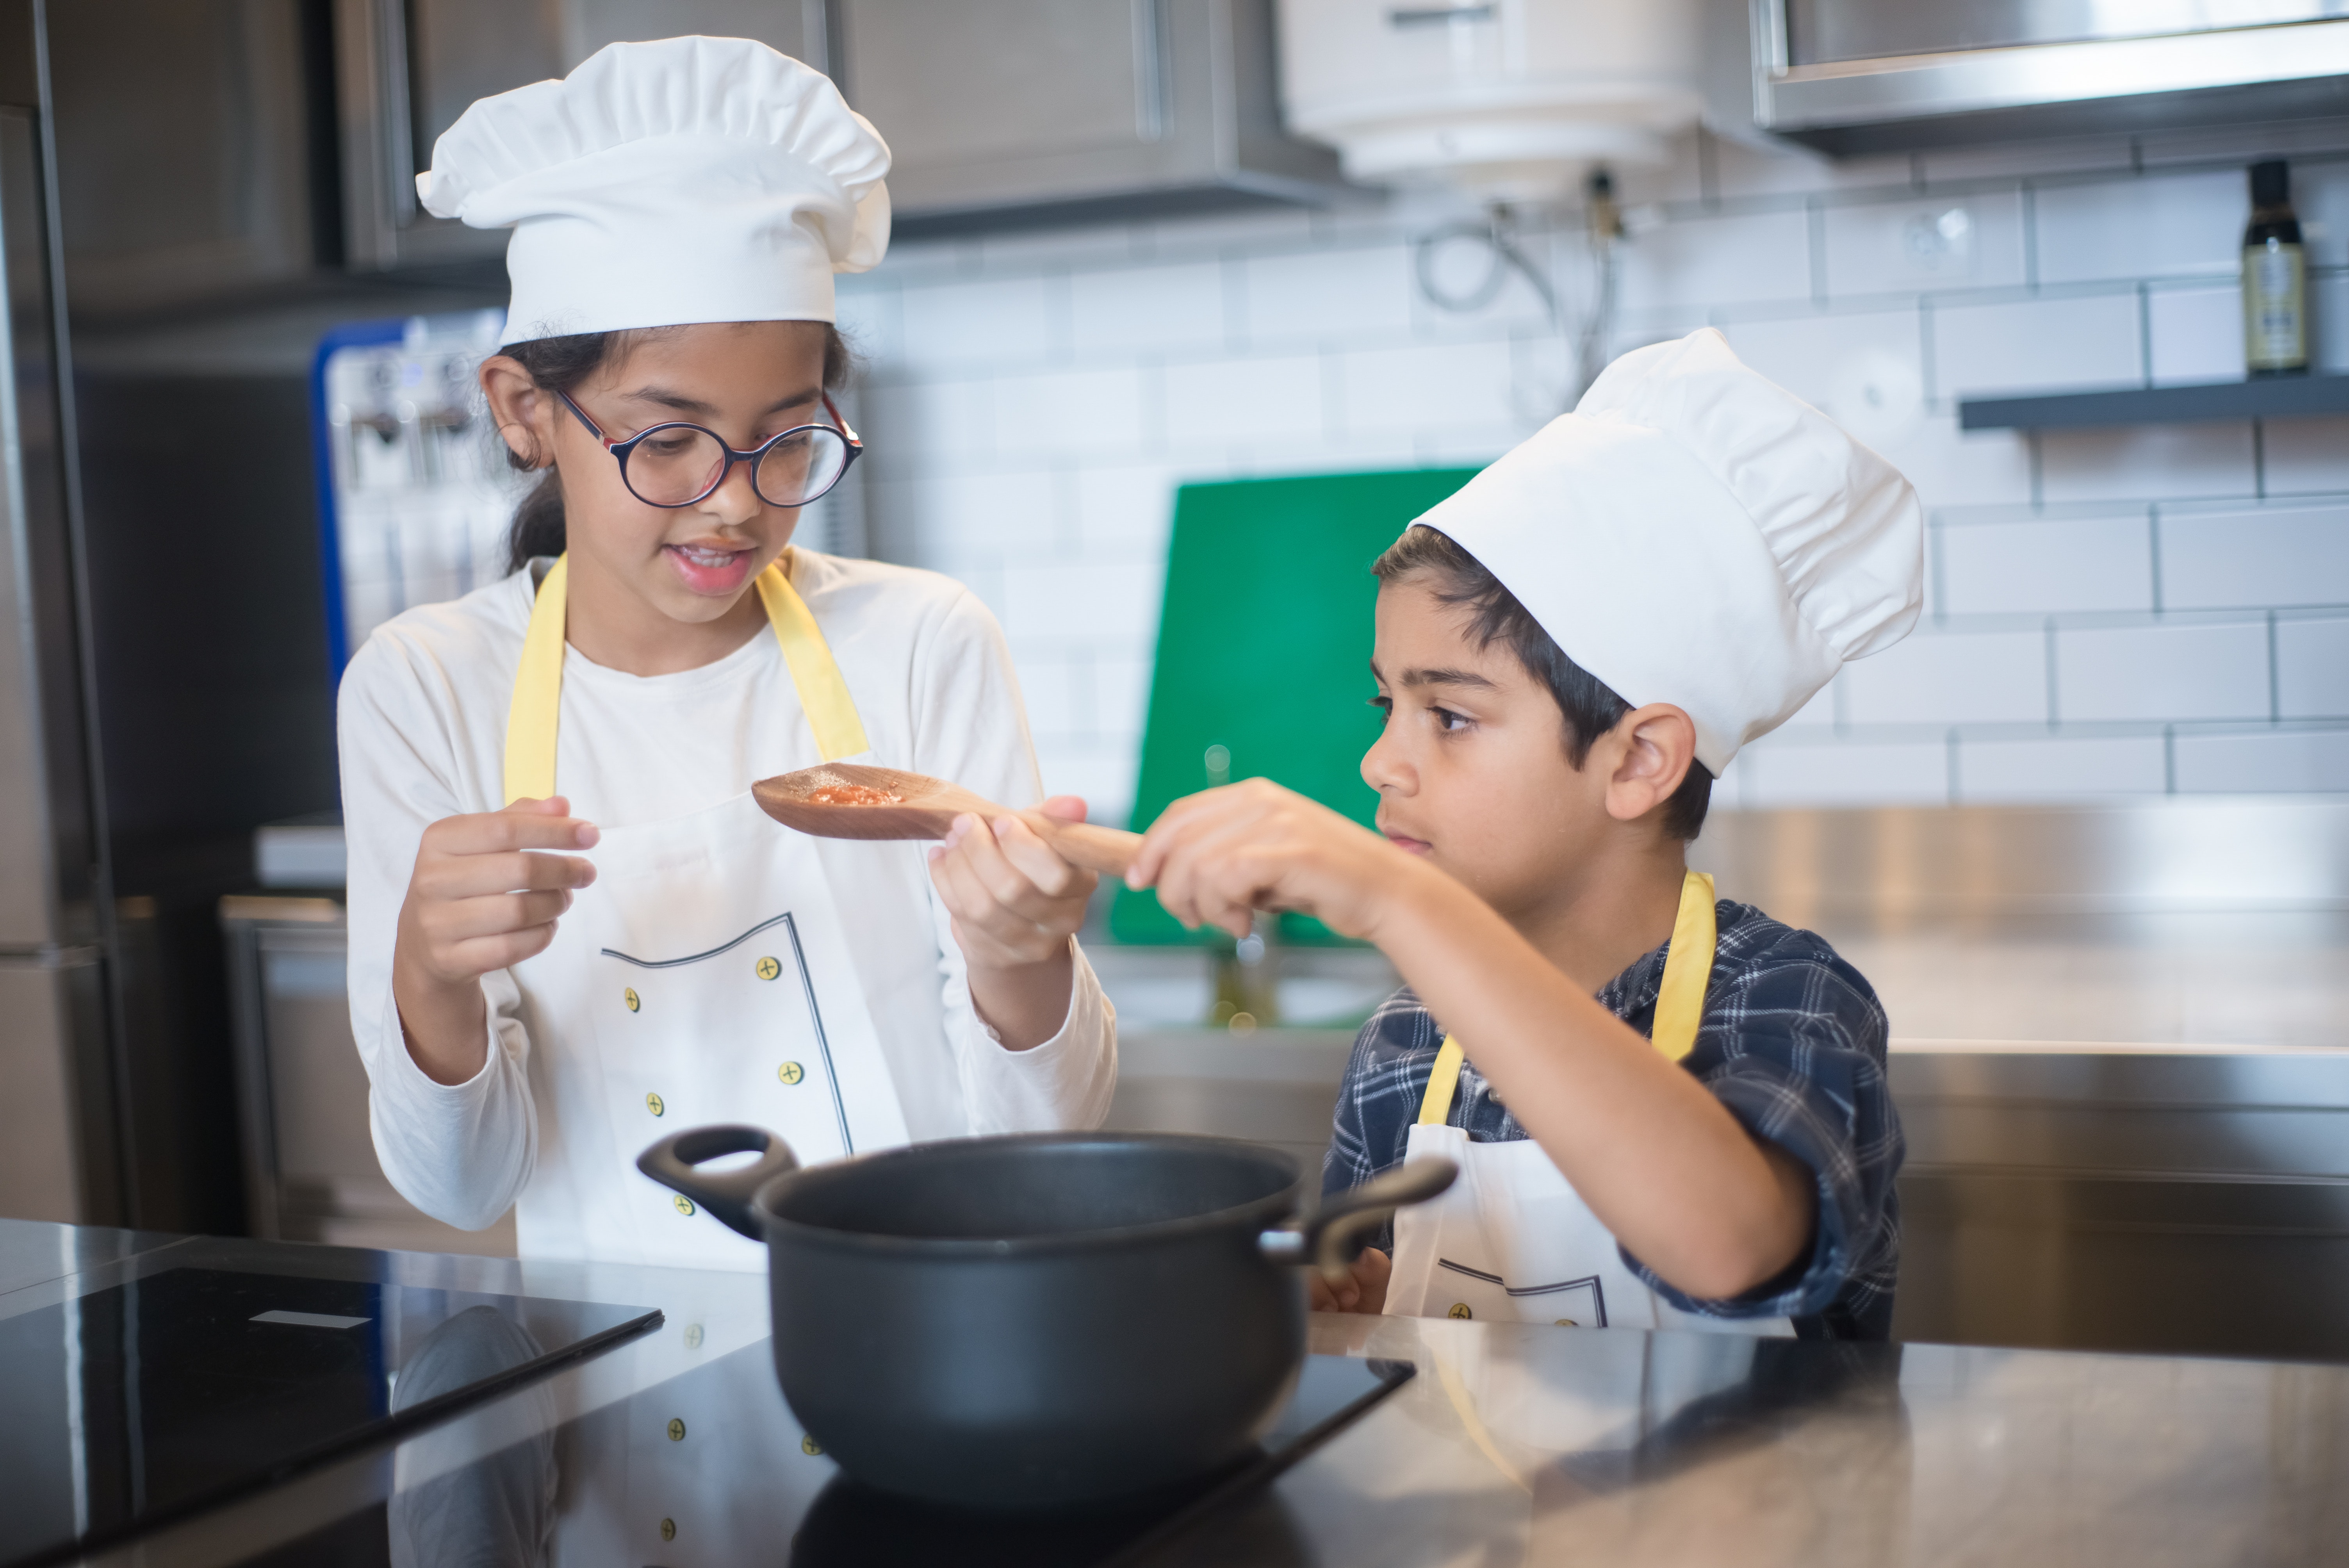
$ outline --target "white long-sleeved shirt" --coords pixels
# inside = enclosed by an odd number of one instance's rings
[[[421,1072],[406,1047],[390,987],[396,925],[424,828],[449,815],[499,810],[508,710],[535,588],[527,570],[454,602],[413,609],[378,628],[351,661],[342,683],[338,720],[348,860],[349,988],[354,1031],[370,1081],[373,1140],[387,1178],[421,1211],[462,1228],[485,1227],[515,1202],[524,1253],[536,1234],[574,1235],[572,1223],[533,1224],[533,1210],[569,1212],[561,1170],[541,1170],[540,1147],[563,1148],[543,1076],[551,1068],[530,1037],[537,1011],[510,970],[483,976],[492,1046],[482,1071],[460,1085],[439,1085]],[[1063,1029],[1032,1050],[1007,1050],[977,1016],[948,914],[930,887],[922,845],[815,842],[855,940],[857,972],[913,1139],[1099,1125],[1107,1112],[1117,1074],[1113,1014],[1081,950]],[[792,580],[830,644],[878,762],[949,779],[1006,804],[1030,804],[1042,795],[1016,679],[994,618],[963,586],[932,573],[793,551]],[[566,648],[556,779],[575,816],[612,828],[677,819],[739,796],[754,780],[822,762],[775,638],[761,633],[715,664],[647,678],[606,669]],[[711,1262],[762,1266],[749,1249]]]

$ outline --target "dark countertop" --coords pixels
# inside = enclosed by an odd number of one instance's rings
[[[1420,1375],[1286,1474],[1258,1501],[1215,1516],[1151,1563],[1344,1563],[1349,1568],[1552,1563],[1835,1565],[2277,1564],[2338,1561],[2349,1531],[2349,1367],[1907,1346],[1850,1346],[1704,1336],[1323,1315],[1312,1325],[1316,1352],[1413,1360]],[[153,1568],[258,1563],[538,1560],[511,1537],[524,1518],[554,1563],[587,1568],[790,1562],[803,1514],[835,1472],[804,1444],[771,1377],[761,1276],[344,1251],[0,1222],[0,1319],[176,1265],[327,1267],[406,1285],[659,1306],[663,1327],[462,1415],[397,1448],[356,1455],[91,1561]]]

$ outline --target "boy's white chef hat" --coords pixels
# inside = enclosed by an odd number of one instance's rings
[[[1922,606],[1922,511],[1912,487],[1895,469],[1823,415],[1740,362],[1715,329],[1628,353],[1607,368],[1577,405],[1416,521],[1451,538],[1495,574],[1570,657],[1633,706],[1667,702],[1687,710],[1696,727],[1696,757],[1717,777],[1744,745],[1790,718],[1846,662],[1889,647],[1913,627]]]
[[[821,73],[754,40],[689,36],[605,46],[561,80],[543,81],[474,102],[436,142],[431,170],[416,178],[425,209],[478,228],[512,227],[507,259],[512,291],[503,342],[643,326],[758,320],[835,320],[833,273],[867,270],[883,257],[890,229],[887,146]]]

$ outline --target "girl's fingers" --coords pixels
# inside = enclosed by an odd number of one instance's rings
[[[980,846],[974,844],[974,859],[985,866],[991,857],[999,857],[1006,871],[1022,884],[1014,891],[1040,894],[1044,900],[1056,901],[1089,897],[1097,877],[1069,862],[1026,822],[1013,815],[994,820],[990,832],[972,835],[973,840],[986,839],[987,856],[976,853]]]
[[[451,902],[441,905],[427,917],[427,934],[438,944],[453,944],[481,937],[499,935],[552,923],[569,909],[573,895],[560,890],[548,892],[502,893]]]
[[[557,927],[552,923],[492,936],[478,937],[460,943],[449,952],[452,966],[476,976],[516,965],[544,951],[554,939]]]

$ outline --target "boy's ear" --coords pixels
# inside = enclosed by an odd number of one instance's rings
[[[1669,704],[1652,704],[1630,711],[1593,750],[1595,756],[1604,749],[1611,753],[1606,807],[1610,817],[1622,821],[1634,821],[1668,804],[1694,762],[1694,725],[1684,710]]]

